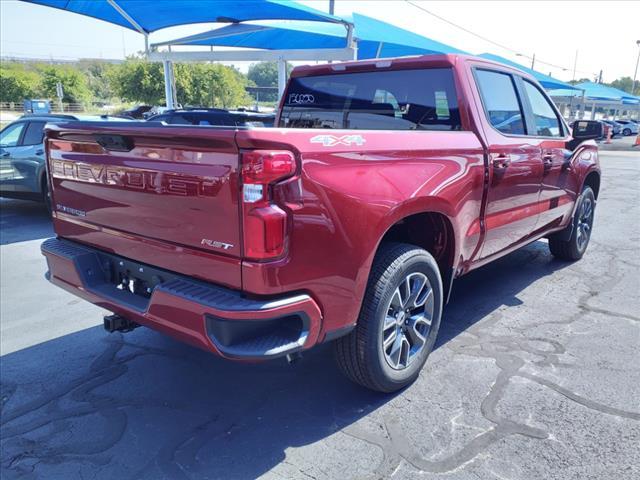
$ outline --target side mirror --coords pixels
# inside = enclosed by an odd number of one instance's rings
[[[572,139],[569,143],[568,147],[572,150],[576,148],[583,141],[601,138],[604,136],[604,128],[602,123],[598,121],[588,120],[576,120],[572,125]]]
[[[573,127],[573,135],[572,135],[574,139],[584,141],[584,140],[595,139],[602,137],[604,133],[602,123],[598,121],[586,120],[580,120],[574,122]]]

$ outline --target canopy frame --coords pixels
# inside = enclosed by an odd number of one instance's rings
[[[149,51],[149,33],[142,27],[123,9],[118,4],[115,0],[107,0],[108,3],[128,22],[141,34],[144,36],[145,46],[145,54],[148,55]]]
[[[165,97],[167,109],[175,109],[177,104],[176,98],[174,73],[172,63],[179,62],[242,61],[276,61],[278,68],[278,101],[282,98],[286,85],[286,61],[348,61],[357,59],[357,43],[354,38],[354,24],[344,21],[343,24],[346,29],[346,48],[290,49],[273,50],[259,49],[215,50],[188,51],[178,51],[172,50],[172,42],[168,41],[153,45],[151,50],[147,54],[148,60],[162,62],[164,66]],[[160,51],[156,49],[160,46],[166,46],[167,50]]]

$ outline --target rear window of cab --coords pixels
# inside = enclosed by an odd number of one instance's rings
[[[462,130],[453,74],[451,68],[433,68],[428,69],[359,72],[291,78],[286,94],[280,118],[280,127],[297,128],[315,128],[393,130],[432,130],[449,131]]]

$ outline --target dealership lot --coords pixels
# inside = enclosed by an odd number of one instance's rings
[[[40,239],[53,235],[44,210],[34,203],[2,200],[0,357],[2,425],[1,473],[3,478],[199,478],[226,479],[329,478],[566,479],[601,478],[630,479],[639,477],[638,448],[640,441],[640,190],[640,151],[602,151],[603,179],[593,238],[584,260],[573,265],[554,260],[541,240],[457,281],[443,320],[438,345],[417,383],[397,395],[386,396],[363,390],[340,376],[332,361],[330,347],[318,348],[290,367],[283,360],[258,365],[229,363],[142,328],[128,334],[106,334],[101,327],[102,311],[45,282],[45,263],[39,252]]]

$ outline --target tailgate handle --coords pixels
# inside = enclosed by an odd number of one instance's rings
[[[120,135],[99,134],[95,136],[96,142],[106,150],[113,151],[130,151],[135,147],[134,142],[132,138]]]

